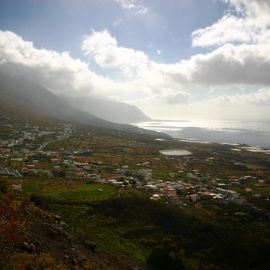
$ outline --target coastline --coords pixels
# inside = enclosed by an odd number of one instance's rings
[[[213,143],[224,144],[235,146],[251,147],[255,149],[248,149],[250,150],[259,152],[265,151],[270,149],[270,123],[266,122],[252,122],[244,123],[236,121],[231,122],[227,121],[217,121],[205,122],[181,120],[182,121],[173,121],[153,120],[155,121],[135,123],[132,124],[142,128],[156,131],[168,134],[173,138],[189,142],[209,144]]]

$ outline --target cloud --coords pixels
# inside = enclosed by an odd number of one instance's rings
[[[226,15],[217,22],[211,26],[201,29],[196,30],[192,34],[192,44],[194,47],[197,46],[205,47],[210,46],[219,46],[229,42],[245,42],[249,43],[253,42],[254,36],[250,31],[250,27],[246,25],[244,18],[239,18],[230,15]]]
[[[32,42],[25,41],[19,36],[12,32],[4,31],[0,31],[0,60],[1,58],[0,70],[12,74],[25,76],[36,80],[55,93],[59,93],[63,92],[71,94],[86,95],[91,92],[92,93],[102,94],[107,88],[111,90],[115,87],[117,88],[117,83],[116,83],[109,79],[99,75],[89,69],[88,63],[82,61],[71,57],[68,52],[59,53],[55,51],[35,48]]]
[[[139,4],[138,0],[114,0],[116,3],[120,5],[122,9],[127,10],[134,12],[134,14],[139,15],[141,14],[145,14],[149,12],[149,8],[143,5],[144,4]]]
[[[246,94],[228,95],[223,95],[213,99],[209,100],[209,102],[217,104],[230,105],[248,105],[265,106],[269,106],[270,104],[270,88],[263,88],[254,92]]]
[[[270,27],[270,0],[223,0],[232,6],[222,18],[212,25],[205,28],[196,30],[192,34],[192,45],[204,47],[211,46],[219,46],[228,43],[248,43],[252,44],[265,43],[270,43],[269,35]]]
[[[184,84],[196,84],[208,86],[219,85],[234,85],[238,84],[249,85],[270,85],[270,8],[270,0],[223,0],[229,3],[230,7],[224,16],[216,22],[208,27],[196,30],[192,34],[192,42],[193,46],[207,47],[213,50],[207,53],[194,55],[190,59],[181,61],[171,66],[164,67],[163,70],[166,76]]]
[[[116,27],[117,27],[122,24],[124,20],[121,18],[118,19],[113,22],[113,26]]]
[[[270,85],[270,46],[266,45],[249,45],[243,44],[236,46],[237,45],[226,44],[210,53],[203,55],[199,55],[193,56],[189,61],[180,63],[181,69],[186,69],[186,76],[189,81],[193,83],[208,85],[241,84],[266,85]]]
[[[67,52],[58,52],[50,50],[36,48],[32,42],[26,41],[21,37],[13,32],[5,31],[0,31],[0,71],[13,75],[21,75],[37,81],[45,87],[55,93],[85,96],[86,95],[92,95],[101,96],[127,102],[150,97],[154,95],[162,89],[174,89],[176,83],[165,82],[159,71],[154,67],[154,63],[150,62],[147,56],[142,52],[118,46],[117,40],[110,35],[107,31],[99,32],[93,32],[90,39],[85,38],[83,43],[84,53],[90,53],[103,68],[115,68],[119,69],[128,77],[127,68],[132,71],[132,79],[121,81],[98,74],[93,70],[88,63],[79,59],[75,59]]]
[[[190,96],[190,94],[189,93],[180,91],[181,92],[179,92],[168,94],[163,97],[166,103],[173,105],[183,104],[187,104],[189,100]]]
[[[130,77],[134,76],[139,72],[146,67],[149,61],[148,57],[145,53],[128,48],[126,48],[119,46],[117,40],[106,30],[99,32],[92,31],[90,35],[84,37],[82,45],[82,50],[85,55],[90,57],[94,59],[97,64],[104,68],[121,68],[122,72]]]
[[[230,8],[222,18],[208,27],[194,31],[192,35],[193,45],[206,47],[210,50],[205,53],[197,54],[187,59],[170,64],[154,62],[145,52],[121,46],[116,38],[107,29],[99,32],[93,30],[90,34],[83,37],[81,49],[87,60],[74,59],[69,53],[36,48],[31,42],[26,41],[15,33],[0,31],[0,70],[15,74],[19,74],[33,78],[55,93],[67,93],[75,95],[98,95],[138,105],[148,114],[154,117],[204,117],[228,117],[233,118],[234,114],[243,118],[254,117],[263,117],[269,119],[270,91],[270,36],[269,1],[263,0],[223,0],[229,2]],[[135,11],[134,7],[128,3],[135,5],[138,1],[118,1],[126,9]],[[92,69],[93,61],[103,73],[107,76],[99,74]]]
[[[140,107],[147,113],[151,112],[153,114],[159,119],[230,119],[250,121],[252,120],[269,121],[270,88],[262,88],[257,91],[245,94],[232,94],[230,95],[226,94],[213,98],[209,98],[185,103],[181,103],[170,104],[161,96],[154,97],[149,100],[144,100],[139,103]]]
[[[31,42],[25,41],[19,36],[11,32],[0,32],[0,58],[2,63],[1,68],[17,74],[21,73],[32,77],[34,73],[36,78],[48,88],[57,93],[63,91],[79,95],[94,93],[128,101],[162,94],[164,102],[178,103],[177,101],[187,101],[187,95],[182,95],[186,86],[190,89],[189,94],[193,96],[195,89],[211,86],[221,87],[225,85],[243,84],[262,85],[270,85],[270,47],[265,45],[238,45],[226,44],[208,54],[200,54],[174,64],[163,64],[154,62],[143,52],[119,46],[117,40],[105,29],[104,31],[98,32],[93,31],[90,35],[83,38],[82,51],[89,57],[94,59],[102,68],[119,69],[129,80],[119,81],[99,75],[91,70],[88,63],[71,57],[67,52],[60,53],[44,49],[37,49]]]

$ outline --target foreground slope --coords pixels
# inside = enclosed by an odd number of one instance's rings
[[[8,219],[6,226],[1,225],[0,230],[0,250],[1,256],[0,265],[0,269],[59,269],[63,270],[68,269],[86,269],[91,270],[96,269],[105,270],[109,269],[114,270],[143,269],[140,264],[124,255],[107,250],[84,238],[71,232],[68,225],[58,216],[48,212],[44,211],[30,203],[27,199],[19,199],[20,204],[14,207],[14,199],[12,195],[4,196],[0,193],[0,213],[3,220]]]

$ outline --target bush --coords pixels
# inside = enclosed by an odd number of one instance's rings
[[[7,192],[8,184],[7,186],[7,181],[3,180],[0,180],[0,192],[2,193],[6,193]]]
[[[153,250],[152,251],[147,260],[147,264],[150,266],[160,270],[179,270],[184,269],[184,267],[181,259],[173,256],[170,254],[168,249],[164,248],[157,248]]]

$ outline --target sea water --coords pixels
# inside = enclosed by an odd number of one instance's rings
[[[210,142],[234,144],[245,144],[254,146],[258,146],[266,148],[270,148],[270,122],[248,121],[225,120],[221,121],[195,120],[154,120],[152,121],[136,123],[137,126],[146,129],[158,131],[166,133],[175,138],[186,140],[193,140],[207,143]]]

